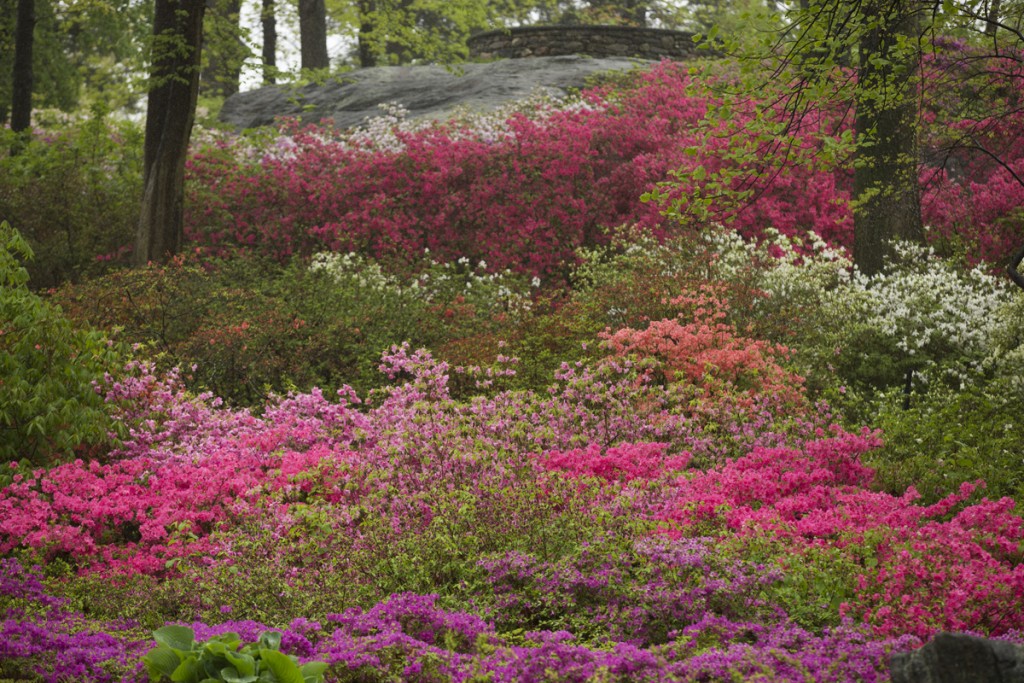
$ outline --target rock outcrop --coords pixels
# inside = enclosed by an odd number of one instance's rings
[[[891,661],[890,668],[893,683],[1024,683],[1024,647],[1005,641],[987,639],[963,634],[942,633],[918,650],[894,655]]]
[[[444,119],[459,109],[487,112],[538,93],[562,98],[569,90],[585,86],[589,78],[599,73],[624,71],[652,62],[625,58],[592,59],[575,55],[568,55],[461,65],[460,71],[450,71],[440,66],[405,66],[358,69],[323,84],[298,87],[269,86],[237,94],[227,99],[220,114],[221,121],[242,129],[272,124],[279,116],[298,117],[306,123],[316,123],[329,118],[338,128],[350,128],[381,114],[380,104],[396,102],[409,111],[409,118]]]

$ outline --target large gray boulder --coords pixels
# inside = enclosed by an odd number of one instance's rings
[[[1024,683],[1024,648],[1006,641],[994,640],[963,634],[942,633],[918,650],[893,655],[890,667],[893,683]]]
[[[486,112],[539,93],[562,98],[570,89],[584,87],[589,77],[599,73],[624,71],[652,62],[625,58],[607,58],[593,59],[575,55],[502,60],[489,63],[464,64],[452,72],[440,66],[404,66],[358,69],[323,84],[298,87],[269,86],[231,96],[225,102],[220,115],[222,121],[241,129],[271,124],[278,116],[298,117],[305,122],[317,123],[330,118],[337,128],[350,128],[382,113],[379,105],[395,101],[409,111],[409,118],[445,119],[458,109]]]

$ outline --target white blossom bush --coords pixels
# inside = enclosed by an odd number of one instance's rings
[[[437,306],[464,305],[482,312],[524,314],[532,307],[531,291],[541,285],[538,277],[527,283],[524,276],[517,275],[508,270],[496,273],[488,271],[484,260],[474,264],[464,257],[454,262],[445,263],[427,259],[429,251],[421,263],[413,266],[413,274],[402,277],[385,272],[379,263],[353,252],[343,253],[320,252],[313,256],[309,267],[311,271],[326,273],[341,287],[409,298]]]
[[[928,504],[965,482],[986,481],[978,496],[1024,498],[1024,458],[1018,437],[1024,428],[1020,407],[1024,397],[1024,295],[983,265],[968,270],[953,260],[938,258],[931,249],[912,244],[894,244],[894,256],[878,275],[861,274],[846,255],[812,236],[803,243],[777,235],[755,245],[733,232],[719,231],[705,237],[711,251],[712,274],[739,288],[740,283],[763,293],[746,313],[752,323],[776,332],[775,339],[789,345],[810,390],[823,397],[849,421],[873,425],[883,432],[885,446],[868,459],[877,472],[876,484],[897,495],[913,487]]]
[[[958,387],[978,380],[983,370],[992,366],[994,336],[1002,318],[1001,310],[1015,298],[1008,284],[990,274],[983,265],[967,270],[952,261],[940,258],[929,248],[907,243],[894,244],[894,256],[880,273],[868,277],[856,269],[849,257],[812,235],[805,243],[773,233],[762,244],[749,243],[734,233],[720,232],[707,237],[716,255],[713,261],[715,275],[729,281],[744,280],[764,293],[757,301],[755,316],[771,316],[789,323],[789,338],[782,340],[799,349],[809,371],[837,372],[841,387],[850,384],[880,389],[905,383],[910,373],[911,387],[940,380]]]

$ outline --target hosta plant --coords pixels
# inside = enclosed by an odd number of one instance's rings
[[[232,632],[214,636],[203,642],[196,642],[194,631],[186,626],[169,625],[154,631],[154,637],[159,645],[142,658],[153,682],[169,680],[175,683],[211,683],[221,681],[228,683],[320,683],[328,664],[314,661],[299,666],[297,657],[280,652],[281,633],[273,631],[262,632],[257,643],[241,646],[241,636]]]

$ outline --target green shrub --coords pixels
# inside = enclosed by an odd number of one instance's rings
[[[436,348],[454,339],[474,334],[491,334],[507,321],[526,312],[530,304],[524,285],[508,275],[490,275],[466,264],[425,264],[422,269],[401,277],[387,274],[374,262],[357,257],[329,255],[310,264],[298,258],[286,267],[245,256],[201,262],[182,255],[169,263],[113,272],[83,283],[64,286],[53,295],[73,319],[118,332],[122,341],[143,346],[138,353],[148,354],[165,370],[176,365],[189,369],[191,388],[211,391],[234,405],[260,405],[268,393],[350,385],[362,396],[386,381],[378,369],[381,351],[406,340],[418,347]]]
[[[35,262],[28,266],[33,289],[46,288],[104,270],[110,262],[123,260],[129,252],[138,218],[141,177],[142,130],[137,124],[112,121],[98,114],[87,119],[49,130],[33,137],[19,155],[0,155],[0,215],[17,227],[36,254]],[[0,149],[8,149],[12,132],[0,127]]]
[[[968,386],[961,390],[938,387],[923,394],[912,395],[909,407],[905,408],[903,392],[891,392],[879,404],[875,425],[883,430],[885,446],[871,455],[870,464],[877,469],[879,482],[888,491],[898,495],[913,485],[926,503],[934,503],[957,489],[961,483],[983,479],[987,487],[980,493],[994,499],[1008,495],[1024,505],[1024,455],[1020,447],[1020,434],[1024,424],[1021,419],[1019,399],[1000,382],[994,382],[984,387]]]
[[[104,373],[120,366],[119,355],[108,340],[98,332],[75,328],[58,307],[48,303],[27,289],[29,275],[18,259],[32,259],[32,250],[20,234],[5,222],[0,224],[0,377],[0,461],[25,460],[37,465],[46,464],[57,458],[88,454],[106,445],[115,426],[93,384],[103,379]]]

